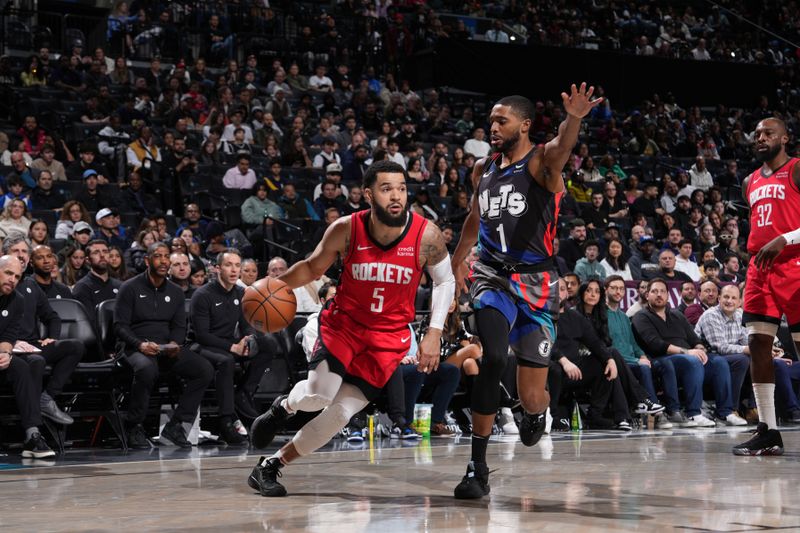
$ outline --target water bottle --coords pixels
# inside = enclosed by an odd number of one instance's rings
[[[571,431],[582,431],[582,423],[580,411],[580,408],[577,401],[575,401],[573,407],[570,426]]]

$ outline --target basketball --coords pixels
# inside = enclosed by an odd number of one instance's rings
[[[275,278],[266,277],[257,281],[252,285],[246,288],[241,305],[246,319],[256,330],[265,333],[276,332],[288,326],[295,316],[297,302],[293,291],[283,282]]]

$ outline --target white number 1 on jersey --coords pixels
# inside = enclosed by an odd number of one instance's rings
[[[503,224],[498,225],[496,232],[497,231],[499,234],[501,247],[501,251],[505,253],[508,251],[505,237],[504,232]]]

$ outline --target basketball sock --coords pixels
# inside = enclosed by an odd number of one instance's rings
[[[753,387],[756,404],[760,421],[766,423],[769,429],[777,429],[776,415],[774,401],[775,383],[754,383]]]
[[[284,459],[282,449],[280,449],[271,456],[265,457],[260,466],[265,467],[270,460],[275,459],[279,461],[282,466],[286,466],[288,463]]]
[[[472,439],[472,445],[471,460],[475,463],[486,463],[486,454],[489,440],[489,436],[480,436],[473,434]]]

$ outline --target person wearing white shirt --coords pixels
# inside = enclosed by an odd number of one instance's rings
[[[509,37],[507,33],[502,29],[502,22],[499,20],[495,20],[493,23],[493,27],[485,33],[484,38],[487,42],[505,43],[509,43]]]
[[[309,87],[312,91],[321,92],[331,92],[333,89],[333,83],[331,79],[326,76],[326,68],[323,64],[316,67],[315,74],[309,78]]]
[[[331,164],[337,164],[341,165],[341,158],[334,150],[335,142],[333,139],[327,138],[323,140],[322,151],[315,156],[313,162],[313,168],[325,168]]]
[[[606,273],[606,277],[614,275],[621,276],[625,282],[633,280],[630,268],[624,256],[624,250],[622,242],[617,239],[608,240],[606,256],[600,263]]]
[[[233,141],[236,128],[242,128],[245,133],[244,141],[251,145],[254,141],[253,132],[249,125],[242,123],[243,117],[242,111],[238,110],[231,115],[231,123],[225,126],[222,137],[222,141]]]
[[[675,270],[685,273],[687,275],[696,283],[700,281],[701,275],[698,265],[692,258],[693,246],[692,241],[688,239],[680,240],[676,261]]]
[[[225,188],[232,189],[252,189],[256,182],[256,174],[250,167],[250,157],[246,154],[239,154],[237,158],[237,165],[229,169],[225,174],[223,178],[223,184]]]
[[[477,158],[482,158],[487,156],[491,150],[491,146],[485,140],[485,130],[481,127],[479,127],[474,130],[472,138],[466,141],[463,148],[465,153],[473,154]]]
[[[406,162],[404,157],[399,151],[399,144],[397,138],[390,138],[387,142],[387,158],[403,167],[406,170]]]
[[[661,207],[665,210],[666,213],[673,213],[677,207],[678,193],[678,185],[673,181],[669,181],[665,187],[664,193],[660,200]]]
[[[706,191],[713,186],[713,178],[711,174],[708,170],[705,163],[705,158],[697,155],[696,162],[689,171],[689,176],[691,181],[691,185],[696,189],[700,189]]]
[[[295,340],[300,342],[302,346],[307,359],[310,360],[318,335],[318,318],[319,312],[315,312],[308,316],[306,324],[298,332]],[[318,293],[320,307],[323,307],[326,302],[334,297],[336,293],[336,285],[328,281],[319,288]],[[305,290],[302,286],[300,289]]]

